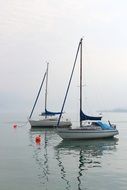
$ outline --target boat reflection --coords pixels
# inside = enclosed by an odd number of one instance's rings
[[[39,181],[42,185],[44,190],[51,189],[56,189],[56,183],[59,189],[63,189],[70,190],[74,189],[79,190],[83,190],[88,189],[87,185],[88,181],[88,174],[90,171],[97,172],[103,167],[105,156],[112,160],[112,155],[113,156],[115,151],[117,151],[118,139],[116,138],[101,140],[97,140],[75,141],[63,141],[65,140],[59,142],[59,137],[54,130],[48,130],[42,129],[44,130],[30,130],[29,134],[30,138],[30,143],[32,147],[33,151],[33,157],[35,161],[37,168],[37,174]],[[41,135],[42,140],[40,144],[36,144],[35,139],[36,135]]]
[[[76,186],[77,183],[77,186],[78,190],[83,190],[88,188],[84,187],[85,183],[85,175],[87,175],[89,169],[91,168],[102,167],[102,156],[105,154],[113,154],[114,151],[116,151],[116,147],[118,143],[118,139],[116,138],[111,138],[113,139],[97,140],[75,141],[64,141],[64,140],[58,144],[55,148],[56,152],[56,158],[58,162],[59,167],[61,171],[61,179],[65,181],[66,181],[66,189],[70,189],[70,186],[72,189],[72,182],[73,180]],[[75,180],[69,178],[71,177],[66,177],[72,175],[72,170],[75,170],[75,173],[73,173],[73,178],[75,177]],[[75,163],[75,165],[72,164]],[[68,164],[67,162],[68,159]]]

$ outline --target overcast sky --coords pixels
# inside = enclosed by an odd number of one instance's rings
[[[30,113],[33,104],[44,73],[46,68],[46,61],[50,62],[49,71],[48,102],[48,108],[54,110],[58,111],[61,107],[74,59],[78,44],[81,37],[84,37],[83,44],[83,81],[84,85],[83,92],[83,106],[86,111],[94,111],[102,109],[123,108],[127,108],[127,23],[127,0],[81,0],[24,0],[0,0],[0,87],[0,112],[13,111]],[[73,109],[79,102],[78,95],[78,78],[78,70],[76,68],[66,107],[64,108],[67,110]],[[44,102],[43,97],[40,104]]]

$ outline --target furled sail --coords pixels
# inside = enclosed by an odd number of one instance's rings
[[[61,114],[61,112],[54,112],[48,111],[46,108],[44,113],[43,111],[41,114],[43,116],[52,116]]]
[[[87,120],[101,120],[102,116],[96,116],[98,117],[93,116],[89,116],[84,114],[82,110],[80,110],[80,121]]]

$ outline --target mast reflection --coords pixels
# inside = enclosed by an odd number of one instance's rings
[[[61,162],[60,150],[57,150],[56,154],[56,158],[58,162],[58,165],[60,169],[61,173],[61,179],[66,183],[66,187],[64,187],[68,190],[69,190],[71,186],[70,185],[69,181],[66,176],[66,172],[64,167],[62,161]]]

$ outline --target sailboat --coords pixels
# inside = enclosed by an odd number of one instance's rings
[[[83,113],[82,108],[82,41],[83,41],[82,37],[79,43],[75,59],[68,85],[64,100],[62,106],[61,110],[61,114],[59,115],[59,119],[57,125],[57,129],[56,131],[59,136],[63,139],[74,139],[72,140],[79,139],[95,139],[104,138],[113,137],[119,133],[115,125],[110,123],[111,122],[106,123],[102,121],[101,122],[102,116],[90,116]],[[79,114],[80,116],[79,127],[75,128],[65,129],[61,129],[59,128],[62,115],[64,107],[67,97],[71,82],[78,56],[78,55],[80,51],[80,107]]]
[[[49,63],[47,63],[47,67],[45,72],[44,75],[44,76],[39,89],[35,102],[29,117],[29,122],[32,128],[34,127],[39,128],[51,128],[56,127],[58,122],[58,117],[59,119],[58,114],[59,116],[61,112],[52,112],[47,110],[47,95],[48,79],[48,73]],[[31,118],[37,102],[43,85],[45,80],[46,80],[45,97],[45,111],[40,114],[40,118],[35,120]],[[66,118],[63,118],[60,122],[60,127],[70,127],[72,125],[70,120]]]

